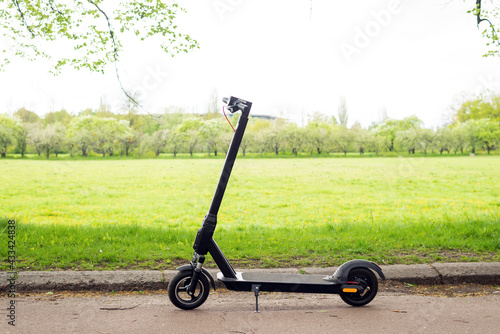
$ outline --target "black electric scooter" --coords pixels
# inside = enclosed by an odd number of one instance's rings
[[[210,253],[220,270],[217,277],[229,290],[242,291],[254,291],[256,298],[256,307],[258,312],[258,299],[259,291],[306,293],[339,294],[343,301],[352,306],[362,306],[371,302],[377,294],[378,283],[375,271],[382,279],[386,279],[378,264],[364,260],[351,260],[341,265],[331,276],[249,272],[236,272],[230,264],[213,238],[217,222],[217,216],[223,197],[240,145],[247,124],[252,103],[235,97],[223,98],[226,108],[231,114],[241,110],[241,116],[238,121],[210,207],[197,234],[193,247],[194,253],[190,264],[177,268],[178,273],[168,284],[168,294],[172,303],[179,308],[188,310],[196,308],[203,304],[209,295],[210,285],[215,289],[215,282],[210,274],[203,266],[206,254]]]

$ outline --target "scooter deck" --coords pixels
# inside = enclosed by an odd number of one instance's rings
[[[217,278],[225,285],[227,289],[237,291],[252,291],[252,285],[260,285],[259,291],[285,292],[308,293],[318,293],[337,294],[341,292],[341,284],[330,282],[324,280],[325,275],[306,275],[271,273],[249,272],[236,272],[236,278],[225,278],[222,273],[218,273]]]

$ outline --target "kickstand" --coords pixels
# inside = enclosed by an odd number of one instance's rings
[[[251,290],[254,291],[256,299],[256,309],[255,313],[260,313],[258,307],[258,298],[261,284],[253,284]]]

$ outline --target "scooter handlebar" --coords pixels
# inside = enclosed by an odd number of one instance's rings
[[[243,111],[250,106],[251,106],[251,103],[247,101],[232,96],[230,97],[225,97],[221,100],[226,104],[227,104],[227,109],[230,113],[234,113],[238,111],[239,110]]]

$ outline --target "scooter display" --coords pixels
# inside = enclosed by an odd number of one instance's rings
[[[342,300],[351,306],[362,306],[371,302],[377,294],[378,284],[376,273],[383,279],[386,279],[380,267],[373,262],[357,259],[343,263],[331,276],[252,272],[236,272],[231,265],[213,238],[217,222],[217,216],[248,121],[252,103],[236,97],[223,98],[227,110],[231,113],[241,112],[231,143],[229,147],[210,207],[202,222],[202,226],[197,232],[193,247],[194,253],[190,264],[179,267],[176,276],[169,282],[168,289],[169,298],[176,307],[187,310],[194,309],[202,305],[208,297],[211,285],[215,289],[215,280],[203,266],[207,254],[210,254],[221,272],[217,273],[217,279],[224,284],[227,289],[237,291],[254,291],[256,298],[256,307],[258,312],[258,296],[260,291],[331,294],[339,294]]]

